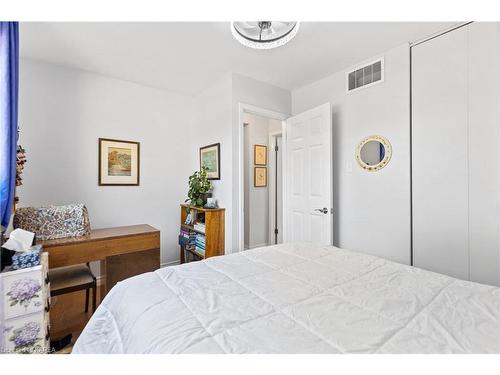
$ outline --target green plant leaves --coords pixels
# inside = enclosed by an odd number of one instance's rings
[[[195,171],[189,178],[188,187],[189,185],[188,194],[188,198],[186,201],[190,200],[190,203],[199,206],[203,206],[204,202],[206,198],[206,194],[212,190],[212,184],[208,178],[207,167],[202,167],[200,171]]]

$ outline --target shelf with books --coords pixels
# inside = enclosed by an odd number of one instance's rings
[[[181,217],[179,242],[180,248],[180,259],[181,263],[192,260],[199,260],[214,256],[224,255],[225,247],[224,229],[225,209],[223,208],[210,209],[181,204]]]

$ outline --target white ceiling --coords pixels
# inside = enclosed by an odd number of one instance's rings
[[[379,22],[368,23],[344,22],[303,22],[295,39],[283,47],[272,50],[253,50],[241,45],[232,37],[228,23],[215,22],[107,23],[29,23],[23,22],[20,31],[21,56],[85,70],[190,95],[198,93],[228,72],[236,72],[287,89],[297,88],[355,64],[365,59],[407,42],[416,40],[455,24],[451,22],[446,23],[414,22],[399,23]]]

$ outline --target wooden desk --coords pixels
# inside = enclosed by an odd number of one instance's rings
[[[101,274],[105,275],[106,285],[106,293],[119,281],[139,274],[156,270],[160,267],[160,231],[148,225],[138,225],[92,230],[90,235],[86,236],[66,238],[36,242],[42,244],[45,251],[49,253],[49,268],[54,268],[97,261],[101,261]]]

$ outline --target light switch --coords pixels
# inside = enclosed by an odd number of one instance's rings
[[[346,172],[351,173],[352,173],[353,169],[353,163],[351,161],[347,161],[349,162],[346,162]]]

